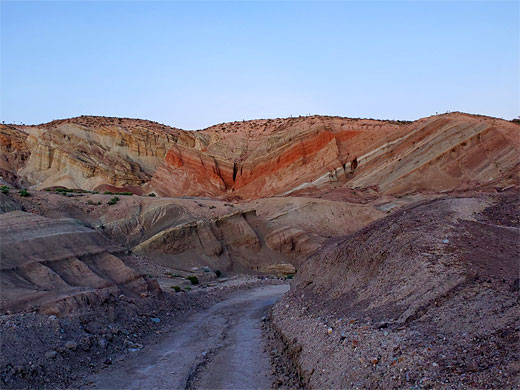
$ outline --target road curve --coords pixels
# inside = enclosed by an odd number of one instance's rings
[[[261,319],[267,308],[273,304],[290,288],[286,285],[272,285],[258,288],[237,294],[192,317],[189,321],[164,337],[157,347],[144,349],[132,355],[124,361],[115,364],[102,371],[87,378],[81,389],[249,389],[270,389],[272,381],[268,354],[264,351],[261,332]]]

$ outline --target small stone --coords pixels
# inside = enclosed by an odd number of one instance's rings
[[[160,318],[156,317],[151,317],[153,318],[150,318],[152,322],[156,323],[160,323]]]
[[[340,336],[340,340],[343,341],[346,339],[346,336],[344,332],[342,332]]]
[[[332,334],[333,330],[330,326],[327,330],[327,332],[329,335]]]
[[[77,348],[77,343],[73,341],[67,341],[65,344],[65,348],[67,348],[67,349],[75,351]]]
[[[98,342],[98,344],[101,348],[105,349],[107,345],[107,341],[105,339],[101,338]]]
[[[105,359],[103,363],[106,365],[111,365],[112,363],[112,362],[111,358],[106,358],[108,359]]]
[[[449,240],[445,239],[444,239],[441,241],[445,244],[448,244],[449,242]]]
[[[267,317],[265,316],[264,315],[261,319],[262,322],[266,322],[267,321]]]
[[[51,351],[49,351],[45,353],[45,358],[48,359],[52,359],[56,358],[57,354],[57,352],[53,350]]]

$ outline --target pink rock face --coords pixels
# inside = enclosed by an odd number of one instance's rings
[[[472,188],[490,184],[509,184],[515,180],[514,169],[520,163],[519,126],[514,123],[494,118],[458,113],[453,113],[420,119],[414,122],[383,121],[320,116],[225,123],[200,131],[184,131],[148,121],[115,118],[83,117],[60,121],[38,126],[0,126],[4,161],[1,166],[5,176],[41,188],[59,185],[71,188],[93,189],[108,185],[120,188],[133,188],[135,193],[155,192],[163,196],[205,196],[229,199],[254,199],[304,191],[310,195],[341,187],[345,189],[368,189],[382,193],[399,194],[421,191],[441,191]]]

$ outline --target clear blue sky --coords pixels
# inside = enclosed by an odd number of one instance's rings
[[[390,119],[413,119],[450,110],[490,115],[510,119],[520,115],[519,2],[172,2],[105,1],[101,2],[1,1],[1,121],[31,124],[85,114],[144,118],[187,129],[196,129],[220,122],[247,119],[319,114]]]

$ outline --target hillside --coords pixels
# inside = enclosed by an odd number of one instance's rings
[[[488,185],[506,186],[519,180],[515,174],[520,162],[520,127],[514,123],[494,118],[458,113],[452,113],[425,118],[412,122],[403,122],[316,116],[267,120],[256,120],[221,124],[199,131],[185,131],[145,120],[98,117],[78,117],[35,126],[0,125],[2,156],[1,173],[5,180],[40,189],[57,186],[90,190],[124,188],[138,194],[154,192],[162,196],[203,196],[240,200],[291,194],[315,195],[332,190],[342,192],[369,192],[383,194],[404,194],[422,191],[445,191],[475,188]]]
[[[448,388],[452,389],[513,388],[518,385],[519,365],[518,331],[520,327],[518,313],[518,271],[520,264],[520,205],[517,192],[507,192],[502,194],[450,197],[420,202],[378,221],[351,235],[329,241],[321,250],[314,253],[301,268],[288,295],[273,308],[272,321],[277,333],[284,341],[284,347],[304,386],[310,388]]]

